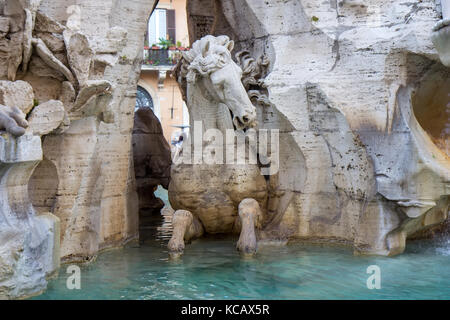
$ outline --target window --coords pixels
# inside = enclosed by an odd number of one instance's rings
[[[140,108],[149,108],[153,110],[154,110],[153,101],[151,96],[145,89],[140,86],[138,86],[137,89],[137,95],[136,100],[135,111]]]
[[[175,15],[175,10],[161,9],[155,9],[149,20],[148,29],[148,45],[158,44],[160,38],[167,39],[171,39],[172,43],[176,44],[176,38]]]

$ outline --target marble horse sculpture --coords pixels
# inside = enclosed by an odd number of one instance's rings
[[[173,235],[168,245],[171,255],[181,255],[184,249],[185,242],[201,236],[205,233],[213,234],[222,233],[241,233],[237,246],[238,250],[245,254],[254,254],[257,246],[257,232],[261,227],[265,217],[264,209],[268,200],[268,189],[266,181],[257,164],[207,164],[203,162],[192,164],[175,161],[171,169],[171,182],[169,186],[169,200],[175,211],[173,217]],[[203,134],[212,129],[219,130],[224,138],[230,130],[245,131],[256,126],[256,108],[252,103],[241,81],[242,70],[232,59],[231,53],[234,43],[226,36],[205,36],[193,44],[192,50],[184,54],[182,60],[175,71],[179,81],[185,89],[185,96],[191,119],[191,140],[195,145],[194,127],[201,123]],[[180,153],[186,152],[191,143],[184,143]],[[203,142],[203,149],[207,148],[211,142]],[[234,141],[222,142],[234,144]],[[250,154],[257,151],[249,150]]]

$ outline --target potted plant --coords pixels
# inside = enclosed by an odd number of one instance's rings
[[[170,41],[169,46],[169,50],[176,50],[177,48],[175,44],[170,40],[168,41]]]
[[[170,48],[168,47],[172,47],[174,46],[170,39],[167,39],[159,38],[159,42],[158,44],[162,49],[167,50]]]
[[[170,63],[168,59],[169,57],[169,48],[173,47],[173,44],[170,39],[159,38],[159,42],[158,44],[161,48],[163,50],[160,50],[159,55],[159,60],[162,65],[169,63]]]
[[[159,50],[160,48],[158,45],[154,44],[152,44],[151,49],[154,50]]]

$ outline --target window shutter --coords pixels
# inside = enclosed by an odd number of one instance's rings
[[[166,10],[166,16],[167,34],[170,40],[175,44],[176,44],[176,34],[175,15],[175,10]]]
[[[152,44],[157,44],[158,42],[156,31],[156,18],[155,14],[152,14],[150,18],[148,26],[149,42],[149,46],[154,45]]]
[[[166,14],[165,9],[158,9],[158,21],[159,19],[158,28],[158,36],[157,34],[158,40],[158,42],[160,38],[165,39],[163,40],[167,39],[167,18]]]

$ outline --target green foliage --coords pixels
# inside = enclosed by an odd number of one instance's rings
[[[319,19],[317,16],[312,16],[312,21],[316,22],[320,20]]]
[[[162,48],[166,50],[170,47],[174,46],[174,45],[170,39],[159,38],[159,42],[158,45],[162,47]]]

